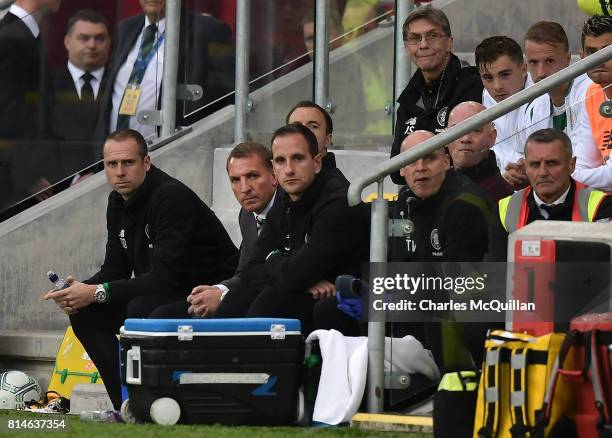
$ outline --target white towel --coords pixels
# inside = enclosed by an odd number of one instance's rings
[[[310,354],[312,341],[318,340],[322,358],[322,370],[313,415],[313,421],[334,425],[350,421],[358,409],[362,399],[366,384],[368,351],[367,346],[367,337],[346,337],[336,330],[316,330],[310,334],[306,340],[306,356]],[[403,372],[411,374],[421,373],[433,380],[439,379],[439,372],[428,350],[423,349],[422,344],[412,336],[407,336],[401,339],[393,338],[393,353],[391,354],[391,338],[385,338],[385,373],[389,373],[392,369],[397,372]]]

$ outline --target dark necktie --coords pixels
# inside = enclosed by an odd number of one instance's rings
[[[265,223],[265,218],[258,216],[260,215],[255,215],[256,225],[258,233],[260,233],[259,232]]]
[[[566,209],[565,208],[564,204],[549,205],[543,204],[539,207],[548,213],[548,218],[545,219],[551,219],[553,220],[560,217],[562,212]]]
[[[133,84],[139,85],[141,83],[146,71],[146,66],[137,70],[136,66],[139,59],[146,59],[153,47],[155,41],[155,37],[158,29],[156,24],[152,24],[148,25],[145,29],[138,55],[128,81],[128,88]],[[117,122],[117,130],[129,128],[130,116],[129,115],[119,114]]]
[[[84,83],[81,88],[81,103],[93,103],[95,99],[92,85],[91,84],[91,80],[95,78],[90,72],[86,72],[80,77],[83,79]]]

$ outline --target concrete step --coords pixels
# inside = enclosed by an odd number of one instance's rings
[[[0,371],[11,370],[13,369],[22,371],[30,375],[36,379],[43,391],[47,390],[55,363],[55,359],[64,335],[64,331],[51,330],[47,331],[43,330],[30,331],[12,330],[0,330]]]

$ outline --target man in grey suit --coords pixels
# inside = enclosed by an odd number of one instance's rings
[[[240,143],[229,154],[226,167],[233,193],[242,207],[239,213],[239,224],[243,240],[240,249],[240,257],[238,266],[233,277],[213,286],[203,285],[195,287],[188,299],[190,306],[188,310],[189,314],[204,317],[214,316],[222,317],[243,316],[254,298],[250,296],[247,290],[241,287],[241,272],[249,258],[267,214],[274,202],[277,182],[272,170],[272,157],[270,149],[258,143]]]

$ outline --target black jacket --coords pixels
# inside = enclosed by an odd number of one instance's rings
[[[437,134],[447,126],[448,115],[454,106],[465,101],[481,102],[483,87],[477,68],[472,66],[462,67],[461,61],[452,53],[445,69],[440,78],[427,85],[421,71],[417,70],[398,99],[399,106],[397,111],[394,140],[391,151],[391,157],[399,154],[401,143],[407,135],[417,130],[426,130]],[[405,185],[405,181],[397,171],[390,175],[393,182],[400,185]]]
[[[232,275],[235,269],[238,257],[237,250],[217,217],[191,189],[162,171],[152,166],[146,176],[144,183],[134,195],[126,201],[115,191],[109,194],[107,213],[107,226],[108,234],[105,259],[100,271],[85,282],[93,285],[110,281],[110,301],[126,301],[138,295],[176,295],[178,299],[187,297],[193,287],[199,284],[216,284]],[[130,278],[133,272],[135,278]]]
[[[362,204],[352,208],[348,206],[346,187],[339,178],[331,176],[328,172],[320,172],[315,178],[312,184],[297,202],[292,202],[284,190],[276,193],[281,197],[268,214],[250,261],[243,272],[243,282],[251,289],[260,290],[267,286],[278,285],[289,292],[302,293],[318,281],[325,279],[333,283],[338,274],[359,274],[360,263],[368,260],[369,228],[367,220],[367,208]],[[276,250],[279,252],[265,260],[267,256]]]
[[[489,250],[487,256],[487,261],[497,262],[498,261],[507,261],[508,232],[502,224],[499,214],[499,204],[497,204],[494,210],[489,232]],[[576,183],[572,178],[570,189],[564,203],[560,204],[552,211],[548,220],[567,221],[571,221]],[[532,191],[527,197],[528,210],[527,223],[528,224],[537,220],[546,220],[541,214],[539,209],[535,201]],[[594,220],[596,221],[612,217],[612,197],[606,196],[602,201],[595,215]]]
[[[468,177],[482,188],[487,194],[492,202],[496,202],[501,199],[511,195],[515,192],[512,187],[502,176],[497,165],[495,153],[491,150],[486,158],[482,160],[475,166],[471,168],[466,168],[458,169],[459,172]]]
[[[48,133],[47,115],[48,111],[46,66],[41,38],[35,38],[27,26],[16,16],[9,12],[0,20],[0,140],[15,139],[45,139]]]
[[[339,178],[342,183],[347,187],[351,184],[345,176],[337,166],[334,152],[328,152],[322,160],[322,166],[325,171],[332,176]]]
[[[50,105],[51,135],[57,143],[58,155],[58,170],[62,178],[80,171],[101,159],[101,146],[100,141],[95,139],[93,134],[96,128],[107,80],[108,68],[104,72],[95,101],[91,102],[85,102],[81,101],[70,72],[66,64],[51,72],[52,87],[50,94]]]
[[[52,87],[50,100],[51,106],[52,134],[54,139],[66,142],[75,142],[91,141],[95,130],[106,85],[109,69],[105,69],[95,101],[91,102],[82,102],[80,98],[67,64],[51,72]],[[100,149],[99,141],[97,143],[98,149]]]
[[[396,262],[473,261],[481,261],[487,249],[487,232],[492,206],[486,194],[468,178],[450,169],[446,174],[444,181],[438,193],[427,199],[417,198],[406,185],[401,189],[397,200],[390,205],[389,214],[392,219],[411,219],[414,224],[414,232],[408,237],[391,237],[388,260]]]

